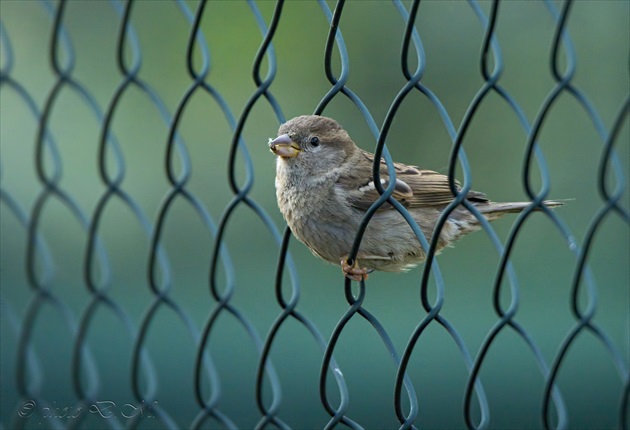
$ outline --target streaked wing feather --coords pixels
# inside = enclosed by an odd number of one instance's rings
[[[423,170],[415,166],[411,166],[400,163],[394,163],[396,178],[396,184],[392,196],[406,207],[410,208],[432,206],[443,206],[453,201],[453,195],[449,186],[448,176],[429,170]],[[366,210],[381,196],[374,186],[370,170],[370,177],[365,179],[365,185],[360,188],[361,192],[351,194],[350,203],[355,207]],[[386,161],[381,160],[380,174],[383,188],[387,188],[389,182]],[[476,191],[470,191],[467,198],[479,202],[487,200],[484,194]],[[373,154],[363,153],[369,164],[373,163]],[[379,210],[392,209],[391,205],[385,203]],[[460,190],[460,184],[456,180],[456,188]]]

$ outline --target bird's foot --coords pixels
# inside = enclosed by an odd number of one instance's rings
[[[348,258],[344,257],[341,261],[342,270],[345,276],[350,279],[358,282],[367,280],[369,273],[373,272],[373,269],[360,268],[356,259],[351,266],[349,263]]]

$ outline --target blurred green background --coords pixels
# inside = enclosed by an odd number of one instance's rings
[[[571,286],[577,259],[551,221],[539,213],[527,220],[511,255],[520,288],[517,321],[525,327],[550,365],[575,321],[571,311]],[[553,107],[538,137],[552,180],[550,197],[575,199],[557,212],[582,246],[586,231],[603,203],[596,184],[603,143],[586,113],[571,95],[564,93]],[[578,1],[572,7],[567,26],[578,62],[573,84],[584,92],[609,130],[629,91],[628,69],[630,1]],[[422,1],[416,25],[426,52],[426,71],[422,81],[440,98],[457,128],[483,80],[479,67],[484,30],[467,1]],[[349,86],[364,101],[379,125],[405,80],[399,67],[404,21],[389,1],[347,2],[340,24],[350,60]],[[270,89],[287,118],[311,112],[331,86],[325,77],[323,57],[328,25],[319,5],[313,1],[287,1],[273,43],[277,57],[277,74]],[[555,23],[544,2],[508,1],[501,3],[496,31],[505,67],[499,81],[532,122],[555,84],[548,64]],[[500,257],[484,233],[476,233],[437,257],[445,282],[445,301],[441,314],[456,327],[474,357],[498,318],[492,306],[493,282]],[[164,169],[168,128],[147,96],[132,86],[120,101],[110,128],[120,142],[127,170],[121,185],[153,223],[169,188]],[[483,190],[495,201],[526,199],[521,174],[527,137],[511,109],[494,93],[483,102],[465,138],[464,147],[470,162],[474,189]],[[241,204],[229,220],[224,238],[235,268],[235,288],[231,303],[249,319],[263,339],[281,310],[273,292],[278,248],[270,232],[250,209]],[[349,416],[368,428],[398,428],[393,406],[395,366],[373,328],[357,314],[345,328],[335,352],[350,392]],[[497,337],[480,372],[491,411],[490,428],[540,428],[544,378],[524,341],[508,328]],[[237,118],[256,89],[250,71],[262,37],[247,3],[238,1],[208,3],[201,26],[211,54],[212,69],[206,81],[224,96]],[[617,428],[623,382],[610,355],[596,336],[582,331],[568,353],[558,377],[572,428]],[[142,1],[134,4],[131,19],[143,54],[139,77],[153,88],[172,115],[191,81],[186,69],[186,48],[190,25],[174,2]],[[191,158],[192,173],[187,186],[217,223],[233,196],[227,181],[231,129],[209,95],[199,90],[186,107],[179,129]],[[25,400],[17,394],[16,378],[18,337],[10,324],[13,316],[20,326],[34,293],[25,277],[27,231],[5,204],[0,204],[2,321],[0,414],[3,428],[11,428]],[[214,239],[192,207],[180,196],[169,211],[162,241],[173,275],[170,295],[200,329],[216,305],[209,291],[208,274]],[[468,372],[454,343],[442,328],[433,323],[420,339],[408,368],[421,404],[417,426],[425,428],[463,428],[462,400]],[[76,93],[64,86],[48,119],[61,155],[63,174],[59,184],[90,219],[106,188],[98,176],[98,144],[102,126]],[[104,111],[124,77],[115,65],[120,17],[110,2],[71,1],[63,21],[77,61],[71,75],[89,90]],[[594,323],[613,341],[628,373],[630,322],[628,224],[611,213],[599,228],[588,259],[597,287]],[[116,197],[108,203],[99,231],[112,266],[108,293],[139,326],[153,298],[147,278],[150,241],[134,214]],[[318,381],[322,352],[304,327],[289,319],[278,333],[271,355],[283,389],[279,417],[296,429],[322,428],[329,419],[319,400]],[[2,38],[1,70],[7,70],[9,45],[14,52],[10,76],[23,86],[42,109],[56,79],[50,64],[52,17],[40,2],[3,0],[0,17],[8,38]],[[194,367],[197,347],[184,324],[169,308],[163,306],[152,320],[145,345],[156,367],[159,403],[181,427],[188,427],[199,410],[194,395]],[[212,332],[209,345],[223,387],[218,407],[241,428],[252,428],[260,417],[255,402],[256,347],[236,319],[224,312]],[[20,97],[7,85],[1,85],[1,187],[29,214],[43,189],[34,170],[37,123]],[[50,250],[55,268],[51,290],[78,319],[92,300],[82,275],[88,235],[68,208],[52,197],[43,209],[39,230]],[[417,91],[405,99],[386,141],[395,159],[446,173],[451,141],[434,107]],[[86,342],[94,355],[100,382],[95,398],[123,404],[135,402],[130,382],[133,342],[120,320],[107,307],[98,307],[89,326]],[[71,377],[74,338],[57,310],[45,303],[40,309],[32,330],[32,344],[42,365],[40,397],[64,406],[77,404]],[[422,266],[403,275],[376,273],[368,280],[365,307],[381,321],[400,353],[425,313],[418,298]],[[299,309],[318,326],[326,340],[347,308],[339,268],[320,261],[294,239],[290,246],[301,284]],[[243,136],[253,162],[255,182],[250,196],[270,215],[279,231],[285,229],[274,196],[274,160],[265,143],[277,132],[278,122],[266,100],[259,100],[246,123]],[[323,113],[337,119],[363,149],[372,150],[376,142],[356,108],[339,94]],[[628,185],[630,129],[627,118],[615,147]],[[499,237],[505,241],[516,217],[508,217],[493,224]],[[255,3],[269,23],[275,2]],[[21,423],[30,428],[46,428],[51,422],[42,417]],[[104,424],[91,413],[82,427],[99,429]],[[240,185],[246,177],[241,153],[236,162]],[[140,428],[163,428],[158,419],[144,419]],[[339,396],[331,379],[328,394],[335,405]],[[506,281],[502,298],[506,307],[512,298]],[[535,166],[531,181],[537,188],[541,182]],[[585,309],[590,297],[582,292],[579,303]],[[482,1],[479,6],[488,14],[492,4]],[[208,421],[204,428],[221,428],[217,422]],[[627,189],[621,203],[629,208]],[[335,52],[335,72],[341,65]]]

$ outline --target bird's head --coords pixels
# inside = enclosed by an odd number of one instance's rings
[[[334,120],[326,117],[311,115],[307,115],[294,118],[281,125],[278,132],[278,137],[269,140],[269,148],[278,158],[278,164],[293,171],[298,169],[301,173],[317,175],[340,166],[357,148],[343,128]]]

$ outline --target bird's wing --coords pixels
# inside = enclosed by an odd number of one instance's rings
[[[449,186],[448,176],[433,171],[421,169],[415,166],[411,166],[400,163],[394,163],[396,178],[396,183],[392,197],[408,208],[435,206],[442,206],[451,202],[454,198]],[[354,169],[354,171],[369,172],[367,178],[356,178],[351,182],[356,185],[354,190],[350,190],[349,201],[352,206],[366,211],[380,196],[374,184],[370,169]],[[380,174],[383,189],[389,185],[389,178],[385,161],[381,159]],[[482,192],[470,191],[466,199],[477,202],[484,202],[488,200]],[[372,165],[374,158],[373,154],[362,152],[366,163]],[[392,209],[392,206],[386,203],[379,210],[385,210]],[[456,180],[456,188],[461,189],[459,184]],[[356,184],[362,184],[357,189]]]

